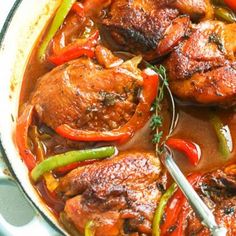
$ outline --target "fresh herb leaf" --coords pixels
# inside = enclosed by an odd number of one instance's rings
[[[161,110],[161,106],[160,106],[162,99],[163,101],[164,95],[164,90],[165,86],[169,86],[168,80],[167,79],[166,70],[164,66],[160,65],[159,68],[155,66],[151,65],[148,66],[159,75],[161,79],[162,83],[160,87],[159,88],[158,95],[155,100],[152,107],[152,111],[154,111],[158,109],[159,111]]]
[[[109,106],[114,106],[116,102],[117,98],[118,100],[118,95],[114,93],[110,93],[105,91],[101,91],[99,92],[102,100],[103,105],[108,107]]]
[[[152,130],[156,130],[156,132],[153,137],[152,142],[156,144],[156,148],[158,153],[161,152],[161,148],[159,144],[161,140],[163,135],[163,131],[158,132],[158,128],[162,126],[163,120],[162,116],[160,115],[162,107],[162,105],[161,105],[164,98],[164,91],[165,87],[169,86],[167,78],[166,71],[165,67],[161,65],[158,67],[151,65],[149,65],[149,69],[150,68],[158,74],[160,78],[162,83],[161,84],[159,87],[158,93],[156,98],[154,102],[153,103],[151,110],[153,112],[155,112],[151,120],[150,127]]]
[[[163,135],[163,131],[161,131],[155,134],[154,135],[152,141],[152,142],[156,144],[160,143],[160,141]]]
[[[217,45],[218,49],[221,51],[223,51],[224,47],[221,39],[219,35],[215,33],[211,33],[213,34],[210,34],[209,39],[208,38],[209,43],[213,43]]]
[[[150,127],[153,131],[154,130],[159,127],[162,126],[162,117],[157,115],[153,115],[150,125]]]

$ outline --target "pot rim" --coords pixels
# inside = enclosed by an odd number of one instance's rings
[[[3,159],[7,166],[10,172],[16,181],[16,182],[20,188],[26,198],[29,202],[36,210],[46,221],[49,225],[59,233],[62,235],[67,235],[66,232],[59,227],[59,222],[57,226],[44,211],[44,208],[39,206],[39,204],[35,203],[33,199],[31,198],[29,194],[22,185],[19,177],[15,172],[8,157],[5,145],[4,144],[2,132],[0,129],[0,151],[2,154]],[[1,30],[0,33],[0,50],[1,48],[2,50],[5,37],[8,31],[13,19],[23,0],[15,0],[15,1],[8,14],[5,20]],[[46,204],[46,203],[42,202],[41,204],[47,205]]]

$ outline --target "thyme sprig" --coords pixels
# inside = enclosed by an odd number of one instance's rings
[[[155,112],[155,113],[152,117],[150,124],[150,128],[153,130],[156,130],[156,132],[153,137],[152,141],[155,145],[156,143],[157,150],[163,135],[163,131],[159,131],[158,129],[163,125],[163,118],[160,113],[161,113],[162,106],[162,102],[164,98],[164,90],[166,86],[169,86],[166,73],[166,70],[164,66],[160,65],[159,68],[157,66],[149,65],[149,68],[156,72],[159,76],[161,80],[161,84],[159,87],[157,95],[153,104],[151,108],[151,111]]]
[[[150,123],[150,127],[152,130],[156,130],[157,127],[161,127],[162,125],[162,117],[159,115],[154,114],[152,118]]]
[[[161,139],[163,135],[163,131],[161,131],[156,133],[155,133],[153,137],[152,142],[157,144],[160,143]]]

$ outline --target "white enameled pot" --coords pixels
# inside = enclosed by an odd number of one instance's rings
[[[59,224],[57,220],[40,198],[30,182],[27,169],[20,157],[15,143],[14,134],[18,109],[20,89],[25,68],[32,50],[37,40],[47,25],[50,19],[60,3],[60,0],[17,0],[7,18],[0,36],[0,65],[1,69],[0,84],[0,129],[1,147],[4,159],[14,178],[13,179],[6,175],[5,166],[0,157],[0,184],[11,184],[14,180],[20,186],[28,200],[32,203],[32,207],[36,208],[41,216],[35,216],[30,223],[22,227],[15,227],[11,225],[0,215],[0,236],[27,236],[31,235],[38,236],[51,236],[68,235]],[[41,217],[42,215],[46,221]]]

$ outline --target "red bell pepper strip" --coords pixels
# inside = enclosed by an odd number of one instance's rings
[[[181,139],[173,138],[169,138],[166,142],[166,143],[169,147],[177,150],[184,153],[187,157],[189,159],[190,163],[196,166],[199,162],[201,155],[201,150],[199,146],[197,144],[190,141],[185,140]]]
[[[65,20],[64,23],[54,36],[51,44],[51,48],[48,52],[47,57],[49,57],[51,55],[57,55],[64,47],[69,45],[70,44],[75,40],[72,41],[72,38],[77,38],[78,31],[81,31],[85,22],[85,17],[78,16],[78,14],[76,13],[72,13],[74,14],[70,14]],[[84,42],[86,42],[86,39],[84,39]]]
[[[103,9],[107,7],[111,4],[112,0],[85,0],[83,3],[85,14],[87,16],[91,17],[98,16],[102,9]]]
[[[185,218],[186,220],[187,208],[186,210],[187,204],[187,200],[184,195],[180,189],[178,189],[168,202],[165,212],[165,218],[164,222],[161,226],[161,235],[166,235],[170,229],[171,227],[176,226],[176,227],[171,234],[169,233],[171,236],[175,235],[176,236],[182,236],[183,234],[183,225]],[[201,175],[197,174],[193,174],[187,177],[187,178],[190,184],[195,188],[197,187],[200,179],[201,179]]]
[[[57,54],[53,55],[48,57],[48,60],[52,63],[56,65],[59,65],[64,63],[82,56],[87,56],[91,58],[93,58],[95,55],[95,51],[94,46],[98,43],[99,35],[99,31],[96,31],[93,35],[86,40],[87,41],[81,44],[81,41],[78,40],[61,49]]]
[[[20,117],[17,122],[16,129],[16,141],[19,151],[20,154],[27,167],[29,170],[30,172],[36,165],[36,159],[32,152],[30,150],[28,146],[28,129],[32,121],[33,111],[34,107],[32,105],[28,105],[25,109]]]
[[[173,183],[166,191],[162,196],[158,204],[158,206],[156,210],[155,211],[153,219],[152,230],[152,236],[160,236],[161,231],[160,230],[160,223],[161,223],[164,211],[169,200],[174,194],[177,188],[177,187],[176,183]]]
[[[224,0],[224,1],[232,10],[236,11],[236,1],[234,0]]]
[[[141,100],[137,106],[136,110],[132,118],[123,126],[117,129],[109,131],[90,131],[75,129],[71,128],[69,125],[63,124],[56,128],[56,132],[60,135],[64,137],[72,140],[81,141],[118,141],[123,142],[132,137],[135,131],[143,127],[148,120],[150,116],[150,111],[151,105],[155,98],[158,90],[159,81],[158,76],[156,73],[149,75],[146,70],[142,72],[143,80],[143,88],[141,96]]]
[[[96,162],[99,162],[99,160],[88,160],[86,161],[73,163],[66,166],[57,168],[55,171],[56,174],[59,175],[63,175],[78,167],[80,167],[92,164]]]
[[[185,221],[189,211],[188,210],[188,205],[186,200],[185,203],[183,206],[182,210],[179,215],[178,218],[177,229],[176,227],[174,231],[173,232],[172,234],[171,232],[171,236],[180,236],[184,235],[184,221]]]
[[[60,135],[71,140],[80,141],[114,141],[122,139],[127,139],[131,135],[129,129],[127,129],[125,133],[120,129],[116,131],[117,130],[109,131],[90,131],[74,129],[72,128],[68,125],[64,124],[65,125],[60,125],[60,126],[56,128],[56,132]]]
[[[36,185],[37,189],[39,192],[42,197],[43,195],[43,199],[49,207],[52,212],[58,217],[60,216],[60,212],[62,212],[65,206],[65,202],[60,198],[59,198],[57,193],[54,190],[53,192],[49,191],[46,184],[44,180],[42,180]]]
[[[71,10],[77,14],[78,16],[83,17],[85,16],[84,7],[82,3],[78,2],[77,2],[75,3],[74,3],[71,9]]]

